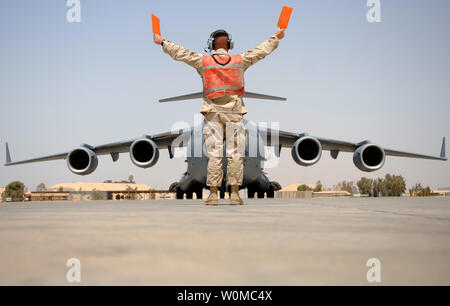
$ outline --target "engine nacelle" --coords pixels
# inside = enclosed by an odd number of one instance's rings
[[[98,165],[98,159],[96,154],[91,150],[85,147],[78,147],[73,150],[68,154],[67,159],[67,163],[69,170],[75,174],[80,175],[86,175],[90,174],[95,171]]]
[[[362,171],[369,172],[375,171],[380,169],[384,165],[385,161],[385,154],[384,150],[380,147],[374,144],[366,144],[361,146],[354,152],[353,159],[355,166]]]
[[[130,148],[130,157],[133,163],[137,166],[143,168],[148,168],[154,166],[157,162],[159,158],[159,149],[154,141],[147,138],[142,138],[133,142]]]
[[[310,166],[316,164],[320,160],[322,152],[322,147],[320,142],[316,138],[308,136],[303,136],[297,140],[292,147],[291,154],[295,162],[300,165],[305,166]]]

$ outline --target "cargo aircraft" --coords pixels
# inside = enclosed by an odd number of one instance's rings
[[[361,171],[370,172],[378,170],[384,166],[386,156],[391,156],[446,161],[445,144],[445,136],[442,140],[440,156],[434,156],[412,153],[385,148],[368,140],[361,141],[357,143],[312,136],[305,133],[290,132],[261,126],[245,120],[247,139],[244,161],[244,175],[242,189],[247,188],[248,198],[263,198],[265,194],[269,198],[274,197],[274,192],[282,188],[279,184],[270,180],[264,172],[263,165],[265,158],[264,148],[268,146],[273,147],[278,158],[282,148],[289,148],[293,159],[300,166],[311,166],[319,162],[323,151],[329,151],[332,158],[336,159],[340,152],[348,152],[353,154],[353,163]],[[172,184],[169,189],[177,194],[177,199],[183,199],[185,194],[187,199],[192,199],[195,192],[197,199],[202,198],[203,189],[208,187],[206,181],[208,156],[204,147],[204,132],[202,124],[185,129],[144,136],[123,141],[95,146],[83,144],[67,152],[19,161],[12,161],[8,143],[6,143],[6,166],[10,166],[38,162],[64,159],[70,171],[78,175],[88,175],[95,171],[98,165],[98,155],[110,155],[113,161],[117,161],[121,153],[128,153],[133,163],[137,166],[143,168],[149,168],[155,165],[158,161],[161,149],[167,149],[171,160],[174,156],[174,150],[178,147],[186,147],[187,151],[186,157],[187,169],[179,181]],[[245,92],[244,97],[249,98],[283,101],[287,98],[249,92]],[[204,93],[200,92],[191,94],[159,100],[159,102],[177,101],[202,98]],[[224,182],[220,189],[222,199],[229,188]],[[226,158],[224,153],[224,173],[226,173]]]

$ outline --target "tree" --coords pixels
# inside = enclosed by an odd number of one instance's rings
[[[312,191],[312,189],[308,186],[304,184],[301,185],[297,187],[297,191]]]
[[[106,200],[106,196],[105,196],[104,192],[97,191],[95,188],[91,193],[90,195],[90,199],[93,200]]]
[[[396,175],[386,174],[384,178],[371,179],[363,177],[356,183],[359,189],[361,194],[367,194],[374,197],[389,196],[402,196],[406,189],[406,184],[404,178],[400,175]],[[409,193],[413,192],[411,188]]]
[[[64,190],[63,191],[63,186],[61,186],[58,188],[58,192],[63,192]],[[80,189],[81,191],[81,186]]]
[[[418,184],[416,184],[410,189],[409,190],[410,196],[414,196],[423,197],[432,196],[432,192],[429,186],[428,185],[425,189],[419,182]]]
[[[419,188],[421,189],[422,187],[420,183],[415,184],[413,187],[412,186],[409,190],[409,193],[411,197],[416,196],[417,192],[419,189]]]
[[[42,192],[46,190],[46,187],[44,183],[40,183],[36,188],[37,193],[38,192]]]
[[[135,183],[134,180],[134,176],[132,175],[131,174],[128,178],[129,183]]]
[[[385,183],[386,195],[389,196],[393,196],[400,197],[406,190],[406,185],[405,181],[403,177],[399,175],[398,176],[396,175],[386,174],[385,179]]]
[[[25,187],[23,183],[19,181],[16,181],[9,183],[6,187],[4,192],[2,196],[4,201],[9,198],[12,201],[23,201],[24,199],[24,193]]]
[[[432,192],[429,186],[427,186],[423,191],[423,196],[432,196]]]
[[[127,199],[130,200],[137,200],[138,196],[136,192],[137,192],[138,188],[137,187],[135,188],[134,189],[128,186],[127,188],[128,194]]]
[[[352,194],[356,193],[357,192],[357,188],[355,186],[353,181],[348,181],[350,182],[344,181],[343,181],[339,183],[338,184],[336,188],[338,190],[346,191]]]
[[[387,196],[387,193],[384,179],[383,178],[373,179],[373,196],[376,197]]]
[[[315,187],[313,191],[316,192],[320,192],[324,189],[323,188],[322,184],[320,180],[318,180]]]
[[[362,177],[357,183],[357,184],[360,194],[366,194],[370,196],[371,198],[373,195],[373,179],[365,178],[367,177]]]

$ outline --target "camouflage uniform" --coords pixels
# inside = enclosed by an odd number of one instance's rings
[[[224,137],[226,142],[227,172],[227,184],[232,185],[241,185],[243,177],[243,160],[246,138],[243,116],[248,112],[240,94],[238,95],[229,95],[213,99],[205,97],[200,111],[205,117],[205,144],[209,156],[207,182],[207,186],[220,186],[223,178],[222,163]],[[169,41],[165,40],[163,46],[163,51],[171,56],[174,60],[181,61],[195,68],[202,78],[202,69],[203,55],[189,50],[173,43]],[[241,54],[244,71],[257,62],[272,52],[278,47],[279,39],[274,35],[267,40],[259,45],[255,48]],[[227,50],[223,49],[219,49],[214,52],[222,57],[228,55]],[[228,125],[229,133],[226,132]]]
[[[207,113],[205,116],[205,123],[204,127],[205,135],[205,145],[209,156],[207,182],[207,186],[221,186],[223,178],[222,164],[224,149],[224,138],[225,140],[225,155],[227,159],[227,185],[242,185],[243,177],[243,159],[245,150],[246,138],[246,132],[242,114],[224,113]]]

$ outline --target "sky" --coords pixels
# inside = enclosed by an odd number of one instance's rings
[[[9,142],[12,158],[17,160],[69,151],[82,143],[96,145],[169,131],[175,122],[192,123],[201,106],[200,100],[159,104],[157,99],[201,91],[201,81],[195,70],[183,63],[175,62],[152,42],[151,12],[161,18],[161,31],[164,38],[197,52],[203,52],[210,33],[219,28],[225,28],[235,39],[235,54],[254,48],[273,34],[282,6],[288,5],[294,8],[286,34],[278,49],[245,73],[246,90],[288,97],[286,102],[247,100],[248,120],[258,122],[279,122],[280,129],[295,132],[307,132],[311,135],[357,142],[367,139],[383,147],[439,156],[442,136],[450,137],[450,0],[381,0],[381,22],[368,23],[366,16],[368,9],[365,0],[239,1],[155,1],[81,0],[81,22],[68,23],[66,15],[69,8],[64,0],[33,1],[15,0],[0,0],[0,187],[18,179],[33,191],[41,181],[48,186],[62,182],[122,180],[133,174],[136,182],[163,189],[179,179],[186,168],[184,158],[169,159],[167,151],[162,149],[159,162],[151,169],[141,169],[132,164],[128,154],[121,154],[119,161],[114,164],[109,156],[99,157],[99,166],[93,174],[81,177],[71,173],[63,160],[10,167],[4,167],[5,157],[4,143]],[[450,163],[446,162],[388,157],[382,170],[371,173],[362,172],[353,165],[352,154],[342,152],[336,161],[325,151],[319,164],[307,168],[297,165],[293,160],[289,149],[283,149],[278,167],[267,169],[268,177],[284,185],[297,182],[314,183],[319,179],[328,188],[343,180],[356,180],[363,176],[374,178],[390,173],[404,175],[408,187],[419,182],[433,188],[450,187]]]

